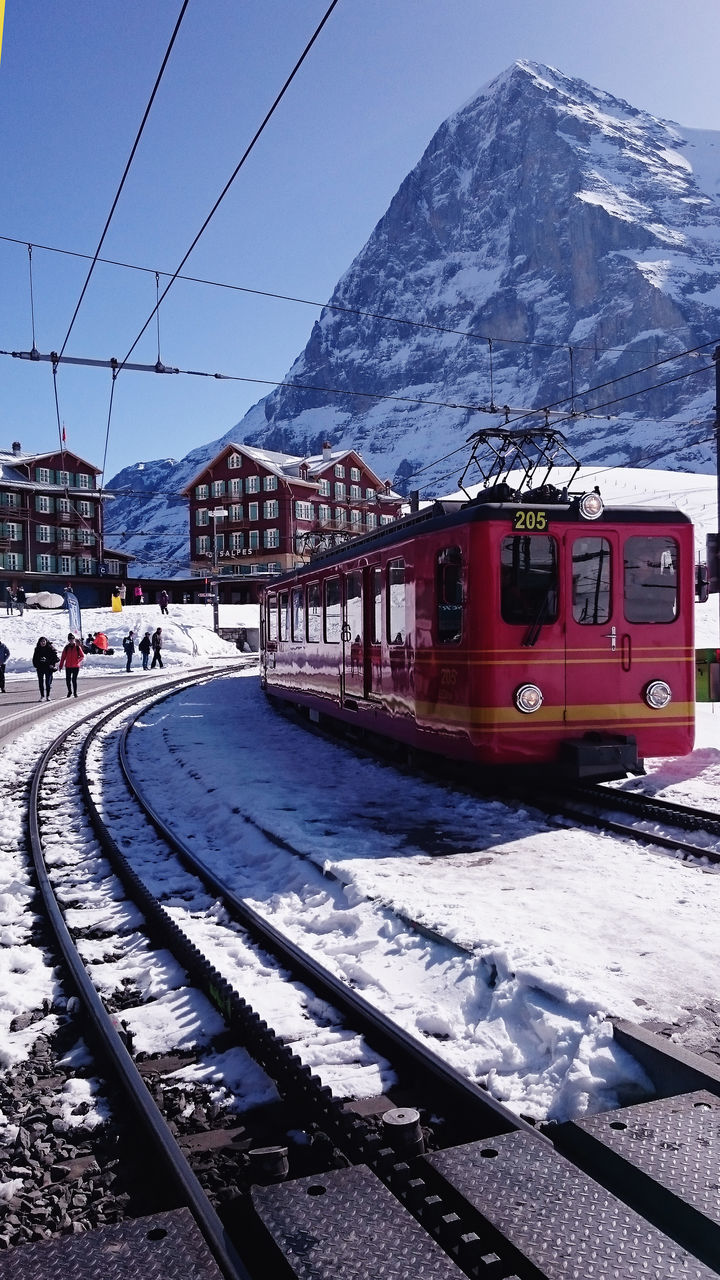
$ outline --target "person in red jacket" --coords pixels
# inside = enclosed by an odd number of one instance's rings
[[[68,642],[62,652],[59,665],[59,670],[65,668],[65,672],[67,688],[67,697],[77,697],[77,684],[78,672],[85,655],[80,643],[71,632],[68,636]]]

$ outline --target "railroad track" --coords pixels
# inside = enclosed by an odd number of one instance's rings
[[[73,970],[79,987],[117,937],[115,932],[88,938],[82,919],[98,934],[100,916],[123,916],[125,927],[139,929],[144,937],[159,930],[164,950],[170,937],[180,965],[189,972],[202,1001],[226,1020],[221,1033],[209,1017],[208,1037],[218,1050],[240,1043],[273,1080],[280,1098],[264,1131],[257,1115],[231,1136],[234,1183],[221,1182],[227,1171],[207,1154],[223,1149],[215,1136],[229,1133],[226,1122],[213,1129],[205,1113],[178,1145],[170,1125],[153,1111],[153,1095],[162,1101],[178,1089],[167,1081],[189,1052],[138,1055],[122,1024],[122,999],[110,992],[110,1023],[95,1034],[134,1080],[136,1112],[148,1121],[166,1167],[188,1166],[199,1150],[203,1156],[184,1191],[184,1172],[171,1172],[179,1203],[190,1204],[219,1267],[225,1275],[372,1276],[417,1275],[511,1277],[567,1275],[570,1263],[583,1276],[603,1258],[612,1258],[613,1274],[711,1275],[720,1258],[713,1232],[698,1250],[684,1209],[669,1236],[666,1216],[635,1206],[619,1172],[594,1181],[604,1160],[585,1150],[571,1125],[540,1133],[453,1072],[284,939],[201,864],[195,849],[166,830],[158,814],[145,807],[154,829],[152,839],[129,813],[127,729],[115,715],[94,726],[89,741],[58,744],[74,752],[89,823],[78,832],[82,861],[69,870],[69,853],[58,854],[58,831],[78,807],[68,796],[70,763],[50,769],[61,785],[48,792],[50,751],[33,787],[39,815],[33,844],[50,849],[64,905],[86,951],[82,972]],[[326,1086],[236,988],[219,941],[209,963],[192,935],[192,919],[209,915],[239,922],[226,930],[238,947],[240,929],[289,973],[312,989],[311,1003],[336,1006],[346,1023],[394,1063],[396,1098],[379,1095],[354,1107]],[[692,1122],[705,1121],[699,1140],[717,1129],[718,1101],[711,1072],[691,1063],[703,1095],[687,1102]],[[93,863],[106,895],[93,912],[90,886]],[[108,858],[124,885],[123,896],[112,886],[100,859]],[[288,1144],[286,1130],[300,1125],[307,1142]],[[112,754],[118,746],[126,777],[119,781]],[[650,1127],[632,1115],[631,1133]],[[613,1134],[621,1132],[620,1112],[615,1112]],[[572,1161],[553,1148],[572,1149]],[[137,998],[132,982],[124,997]],[[88,1004],[102,1004],[90,990]]]
[[[559,812],[572,819],[649,844],[676,851],[684,858],[715,864],[720,862],[720,816],[642,793],[597,784],[569,786],[557,791],[546,789],[534,802],[546,812]],[[668,834],[668,828],[677,828],[678,835]],[[686,839],[687,832],[695,833],[695,840]],[[657,823],[662,824],[663,830],[657,831]],[[617,815],[629,815],[624,821]]]
[[[132,1037],[117,1011],[118,995],[112,991],[109,1010],[105,1010],[88,975],[93,959],[119,948],[125,931],[132,929],[132,948],[136,951],[150,933],[159,933],[162,946],[170,946],[203,995],[223,1014],[228,1034],[250,1047],[256,1060],[271,1071],[286,1107],[294,1103],[294,1117],[283,1116],[286,1127],[301,1127],[316,1139],[311,1164],[317,1164],[324,1150],[324,1166],[348,1162],[335,1143],[361,1157],[396,1164],[397,1151],[387,1145],[393,1139],[404,1153],[426,1145],[417,1113],[379,1098],[369,1119],[347,1108],[266,1024],[143,885],[142,879],[156,877],[160,860],[165,889],[175,901],[192,893],[191,916],[213,907],[212,897],[203,905],[203,888],[223,892],[217,882],[190,889],[181,867],[168,887],[167,847],[137,850],[144,840],[125,810],[123,844],[132,846],[140,875],[109,832],[119,800],[95,758],[100,737],[112,739],[117,713],[98,718],[89,735],[78,729],[69,730],[45,752],[33,780],[31,829],[38,874],[73,981],[93,1018],[93,1040],[102,1044],[143,1125],[147,1126],[182,1203],[189,1205],[224,1274],[246,1275],[233,1254],[234,1244],[191,1169],[189,1155],[219,1151],[228,1126],[220,1128],[220,1140],[205,1122],[178,1147],[150,1099],[172,1088],[165,1078],[181,1066],[177,1054],[146,1059],[137,1071],[131,1055]],[[417,1079],[424,1074],[438,1097],[438,1076],[447,1096],[459,1095],[445,1110],[464,1108],[464,1132],[484,1133],[527,1128],[481,1091],[405,1041],[403,1034],[347,993],[344,1002],[358,1020],[372,1026],[376,1038],[391,1045],[407,1081],[405,1088],[423,1101],[430,1085]],[[271,1116],[259,1141],[247,1138],[248,1126],[241,1127],[249,1149],[243,1170],[234,1169],[235,1183],[273,1180],[287,1164],[287,1151],[268,1143]],[[76,768],[93,834],[80,830],[80,860],[56,853],[58,828],[67,825],[67,812],[77,813],[78,806],[69,792],[69,778]],[[328,1009],[326,1002],[333,980],[311,973],[322,1003],[322,1030],[327,1039]],[[66,919],[62,917],[40,852],[49,847]],[[93,843],[96,838],[133,900],[123,897]],[[290,946],[283,953],[283,958],[306,977],[312,970]],[[226,893],[224,904],[237,916],[244,908]],[[70,930],[85,944],[85,961],[76,953]],[[152,970],[160,961],[145,953],[141,967]],[[105,818],[101,818],[92,792],[101,792]],[[213,1161],[212,1179],[217,1185],[219,1160]],[[184,989],[183,1001],[198,1001]],[[76,900],[82,884],[82,907]],[[150,1093],[141,1077],[151,1082]]]

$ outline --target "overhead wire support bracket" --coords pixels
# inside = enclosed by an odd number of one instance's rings
[[[60,365],[73,365],[102,368],[108,368],[115,372],[121,368],[120,361],[113,357],[108,360],[102,360],[80,357],[71,357],[52,352],[48,354],[41,353],[34,349],[30,351],[13,351],[9,353],[12,357],[23,360],[50,362],[55,370]],[[181,372],[179,368],[166,366],[159,361],[154,364],[124,363],[122,367],[133,371],[148,372],[164,374],[177,374]]]

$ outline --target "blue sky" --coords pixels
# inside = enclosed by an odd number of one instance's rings
[[[184,270],[190,276],[323,302],[365,241],[441,122],[518,57],[548,63],[660,116],[700,128],[720,129],[717,75],[720,11],[699,1],[610,0],[591,8],[569,0],[342,0]],[[89,266],[84,259],[45,251],[40,244],[85,255],[94,253],[181,6],[181,0],[72,0],[7,0],[0,75],[0,157],[0,302],[0,350],[26,350],[33,346],[27,242],[31,243],[36,342],[41,353],[61,349]],[[192,0],[102,252],[105,257],[150,269],[144,272],[97,266],[65,352],[96,360],[123,359],[155,305],[155,272],[176,269],[330,0]],[[281,380],[306,341],[319,309],[179,280],[160,310],[159,349],[165,365],[248,378]],[[123,372],[117,380],[108,439],[106,479],[132,462],[183,455],[228,430],[270,387],[250,383]],[[51,367],[0,357],[0,444],[43,450],[57,445],[58,431]],[[64,367],[57,377],[59,408],[69,447],[102,466],[110,401],[109,371]],[[131,359],[154,364],[159,351],[154,320]]]

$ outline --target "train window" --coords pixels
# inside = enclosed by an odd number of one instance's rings
[[[453,546],[442,550],[438,555],[436,565],[437,635],[439,643],[459,643],[462,637],[463,623],[463,575],[462,552],[459,547]]]
[[[285,641],[289,639],[289,597],[288,592],[284,592],[279,595],[279,639]]]
[[[269,596],[266,603],[267,615],[267,636],[269,640],[277,640],[278,634],[277,597],[273,596]]]
[[[379,567],[372,570],[372,599],[373,603],[372,620],[372,632],[371,641],[375,644],[380,644],[382,637],[382,571]]]
[[[346,620],[349,630],[351,640],[356,643],[361,642],[363,637],[363,610],[362,587],[362,572],[358,571],[349,572],[346,578]]]
[[[665,535],[631,537],[626,540],[624,550],[624,608],[627,621],[638,623],[671,623],[677,617],[678,603],[677,589],[678,581],[678,545],[674,539]]]
[[[302,587],[297,587],[292,589],[292,605],[291,616],[292,638],[295,641],[304,641],[305,637],[305,621],[304,598],[304,591]]]
[[[608,622],[611,612],[610,543],[603,537],[580,537],[575,540],[572,547],[572,607],[574,620],[581,624],[604,624]]]
[[[324,638],[327,643],[339,643],[341,638],[342,618],[342,608],[341,581],[339,577],[334,577],[326,580],[324,584],[324,600],[325,606],[324,619],[325,633]]]
[[[501,615],[505,622],[522,625],[538,625],[557,621],[558,609],[558,559],[555,539],[548,535],[504,537],[501,548]]]
[[[319,583],[315,582],[309,585],[307,589],[307,638],[309,642],[319,643],[322,639],[321,618],[321,596]]]
[[[388,640],[391,645],[404,644],[406,631],[405,610],[406,587],[405,580],[405,562],[401,559],[389,561],[387,569],[388,579],[387,607],[388,613]]]

